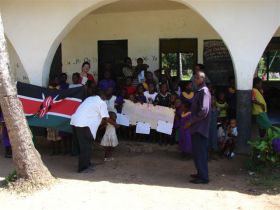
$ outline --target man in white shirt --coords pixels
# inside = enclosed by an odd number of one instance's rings
[[[76,138],[78,142],[79,150],[79,157],[78,172],[86,171],[91,168],[91,163],[90,161],[92,153],[92,147],[93,141],[96,137],[97,130],[102,121],[107,121],[109,117],[107,106],[104,100],[106,96],[102,93],[100,93],[100,96],[95,95],[87,98],[78,108],[74,114],[72,115],[70,124],[73,126],[73,132],[74,138]]]

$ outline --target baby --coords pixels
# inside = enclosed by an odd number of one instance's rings
[[[228,158],[230,159],[234,157],[234,151],[237,140],[238,131],[237,130],[237,123],[236,119],[231,119],[229,125],[227,129],[227,149],[226,153]]]

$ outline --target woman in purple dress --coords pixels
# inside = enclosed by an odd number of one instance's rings
[[[5,158],[12,158],[12,151],[10,142],[8,134],[7,128],[5,124],[3,114],[1,109],[0,111],[0,120],[2,128],[2,139],[5,150]]]
[[[182,111],[180,123],[179,136],[179,149],[182,153],[183,156],[190,155],[192,152],[191,136],[190,129],[188,128],[186,128],[187,122],[189,122],[191,118],[190,108],[190,104],[188,103],[183,103],[182,106]]]

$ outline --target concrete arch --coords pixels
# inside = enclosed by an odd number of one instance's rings
[[[49,72],[51,63],[55,53],[59,45],[67,34],[85,17],[91,12],[101,7],[111,3],[119,1],[120,0],[99,0],[80,11],[72,17],[69,21],[62,29],[53,41],[48,52],[47,58],[46,59],[44,63],[44,66],[42,78],[42,83],[46,85],[46,80],[48,77]]]
[[[263,2],[255,2],[255,8],[260,11],[257,16],[252,15],[245,19],[241,19],[248,16],[248,6],[251,6],[249,2],[235,2],[231,1],[225,2],[218,2],[212,1],[206,2],[187,0],[170,0],[172,1],[180,3],[190,8],[200,16],[220,35],[227,47],[232,57],[238,89],[243,90],[251,89],[251,83],[248,81],[252,81],[255,69],[262,54],[269,41],[278,27],[280,18],[278,13],[277,13],[279,5],[278,1],[272,2],[269,6]],[[49,69],[50,63],[59,44],[70,30],[84,17],[96,9],[101,7],[122,0],[107,0],[103,1],[94,1],[82,10],[73,15],[71,19],[58,34],[51,45],[46,59],[44,65],[43,78],[47,78],[47,74]],[[248,33],[247,26],[248,28],[255,18],[257,23],[261,25],[260,26],[265,28],[266,32],[265,34]],[[234,8],[239,9],[241,14],[240,21],[236,20],[236,13]],[[219,12],[226,13],[230,17],[220,17]],[[246,31],[246,35],[240,36],[240,31]],[[258,47],[254,47],[256,43],[258,43]],[[268,25],[267,22],[273,23]],[[247,44],[249,48],[245,48]],[[247,57],[251,57],[249,61]],[[245,78],[247,82],[243,82]],[[239,23],[234,25],[235,22]]]
[[[68,32],[84,17],[92,11],[100,7],[118,1],[116,0],[95,0],[83,1],[75,0],[69,1],[65,6],[65,1],[41,1],[23,2],[15,0],[1,2],[1,11],[6,33],[17,52],[29,76],[31,83],[41,85],[46,83],[46,79],[43,81],[37,78],[46,78],[48,72],[56,49],[59,43]],[[251,89],[251,81],[259,59],[267,44],[280,24],[280,2],[276,0],[269,1],[269,5],[266,1],[236,1],[232,0],[222,1],[206,1],[184,0],[176,0],[192,9],[207,21],[212,27],[223,39],[232,57],[237,80],[237,87],[241,90],[247,90]]]
[[[85,17],[90,13],[95,10],[104,6],[117,2],[121,1],[123,0],[107,0],[103,1],[95,2],[88,7],[76,14],[62,30],[53,42],[48,53],[48,55],[44,64],[44,68],[43,79],[48,77],[49,67],[54,55],[57,48],[61,42],[68,33]],[[185,0],[167,0],[165,1],[177,2],[188,7],[201,17],[203,20],[207,22],[212,29],[214,29],[219,36],[222,37],[221,35],[205,17],[201,14],[197,8],[192,5],[191,1]],[[43,84],[45,84],[45,81],[43,81]],[[228,49],[230,53],[230,49],[228,48]]]

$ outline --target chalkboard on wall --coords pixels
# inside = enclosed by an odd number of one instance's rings
[[[203,56],[204,60],[205,70],[207,76],[210,80],[213,85],[224,86],[222,85],[227,85],[229,77],[234,76],[234,70],[232,60],[229,52],[222,40],[204,40],[204,47]]]

